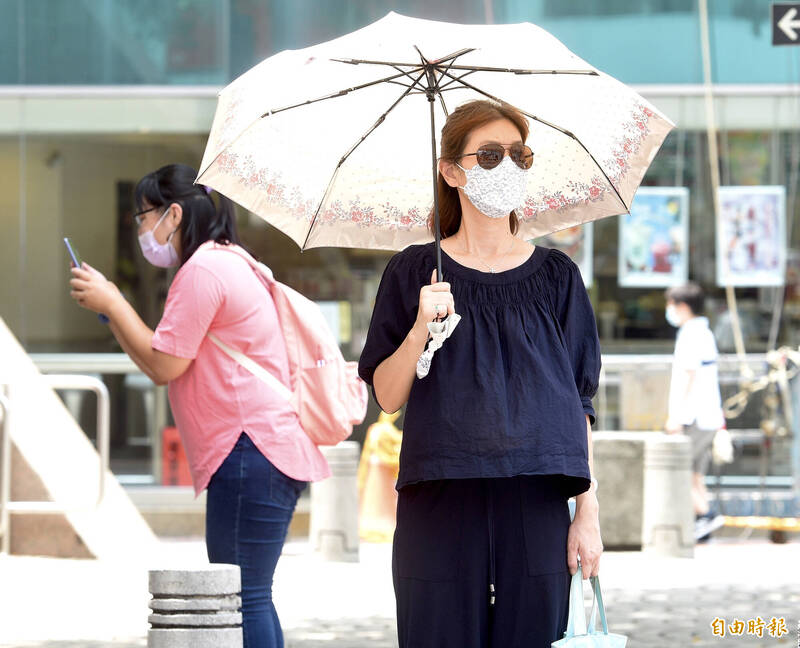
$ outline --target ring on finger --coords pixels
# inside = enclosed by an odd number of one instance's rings
[[[434,306],[434,310],[437,315],[443,310],[444,306],[445,305],[439,304],[435,304]]]

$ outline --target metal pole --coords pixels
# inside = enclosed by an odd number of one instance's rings
[[[792,438],[791,461],[793,477],[793,486],[795,498],[800,502],[800,374],[796,374],[789,382],[791,410],[791,430]],[[793,360],[800,360],[800,358],[796,358]],[[800,368],[800,363],[796,364]]]
[[[10,423],[11,411],[10,400],[0,389],[0,409],[2,409],[2,425],[0,429],[0,446],[2,454],[0,458],[0,533],[2,537],[0,543],[0,555],[10,553],[10,532],[8,503],[10,498],[10,489],[11,481],[10,477],[11,463],[11,427]]]
[[[717,147],[717,131],[715,121],[711,66],[711,53],[710,46],[708,5],[707,0],[699,0],[698,4],[703,68],[706,124],[713,213],[717,227],[721,227],[718,191],[720,185],[719,168],[719,153]],[[721,249],[719,262],[724,269],[727,283],[725,287],[726,297],[731,323],[736,352],[740,362],[740,371],[742,378],[747,380],[752,379],[753,373],[747,365],[745,359],[746,352],[739,317],[736,296],[734,288],[730,283],[727,251]]]

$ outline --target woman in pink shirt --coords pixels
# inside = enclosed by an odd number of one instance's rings
[[[196,494],[207,488],[206,538],[209,561],[241,566],[244,648],[283,647],[282,633],[271,595],[272,578],[299,494],[307,483],[329,476],[325,460],[300,426],[296,412],[281,397],[210,341],[209,332],[251,358],[289,386],[287,353],[273,302],[268,292],[245,260],[229,251],[239,243],[232,203],[220,195],[216,204],[206,187],[193,184],[197,172],[186,165],[173,164],[161,168],[139,180],[135,193],[139,239],[145,259],[159,267],[181,266],[170,287],[162,319],[154,332],[148,328],[112,282],[87,265],[72,270],[71,295],[82,307],[108,315],[110,328],[124,350],[156,384],[168,384],[171,408],[187,453]]]

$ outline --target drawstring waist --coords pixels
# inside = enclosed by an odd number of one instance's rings
[[[496,575],[495,564],[494,520],[493,511],[493,500],[494,492],[492,480],[488,479],[486,482],[487,486],[487,490],[486,494],[487,500],[487,517],[488,537],[489,559],[489,607],[495,606],[496,594],[495,579]]]

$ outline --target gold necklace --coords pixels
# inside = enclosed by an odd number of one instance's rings
[[[495,268],[487,263],[476,253],[474,255],[478,260],[482,264],[489,269],[490,273],[496,273]],[[511,246],[508,249],[500,258],[496,263],[500,263],[510,252],[513,248],[516,242],[516,238],[512,238]],[[464,246],[463,255],[469,257],[469,254]]]

